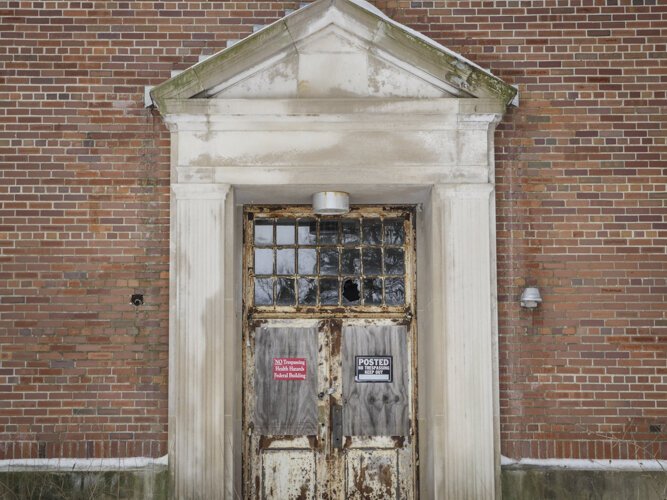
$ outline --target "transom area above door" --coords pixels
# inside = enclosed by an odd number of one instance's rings
[[[408,312],[413,301],[414,245],[414,209],[410,207],[382,207],[367,206],[354,208],[343,216],[320,216],[313,214],[309,207],[245,207],[245,236],[244,267],[247,271],[244,297],[248,308],[256,313],[291,312],[322,315],[327,312],[334,314],[356,313],[368,314]]]

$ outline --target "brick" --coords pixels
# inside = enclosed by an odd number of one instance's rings
[[[270,23],[298,2],[183,2],[178,4],[142,3],[133,9],[77,2],[58,2],[57,7],[11,2],[4,9],[0,45],[0,63],[4,68],[0,110],[0,216],[0,458],[161,455],[167,452],[167,392],[169,209],[169,134],[159,117],[143,110],[143,87],[164,81],[173,69],[182,69],[251,31],[253,25]],[[664,71],[667,37],[658,25],[666,14],[656,0],[563,6],[502,2],[386,1],[372,2],[396,20],[429,35],[520,88],[521,106],[511,110],[499,125],[495,139],[496,177],[501,434],[502,453],[517,458],[667,458],[667,448],[648,427],[665,414],[667,268],[664,175],[667,163]],[[528,285],[540,287],[545,302],[532,314],[520,309],[516,299]],[[128,296],[141,288],[151,309],[138,318]],[[142,362],[126,366],[140,351]]]

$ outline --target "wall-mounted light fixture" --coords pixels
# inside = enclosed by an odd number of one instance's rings
[[[529,309],[534,309],[538,307],[542,300],[539,289],[535,287],[528,287],[523,290],[520,299],[520,306]]]
[[[335,191],[325,191],[313,194],[312,199],[313,213],[321,215],[337,215],[349,212],[349,194],[345,192]]]

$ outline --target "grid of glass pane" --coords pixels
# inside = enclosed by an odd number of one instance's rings
[[[400,306],[405,304],[406,242],[404,218],[375,218],[354,219],[276,218],[254,218],[253,259],[255,306],[383,306]]]

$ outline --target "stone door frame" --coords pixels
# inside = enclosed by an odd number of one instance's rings
[[[424,498],[492,498],[500,496],[500,473],[493,149],[493,132],[505,106],[495,100],[448,98],[421,100],[218,100],[192,99],[167,102],[161,111],[172,133],[172,180],[169,373],[169,464],[174,497],[236,498],[240,495],[243,440],[241,434],[241,300],[242,204],[308,204],[311,193],[323,190],[348,190],[354,204],[417,204],[417,295],[420,456],[420,491]],[[321,145],[308,138],[310,151],[285,161],[267,162],[245,153],[259,144],[274,144],[282,152],[287,142],[298,150],[303,131],[321,130]],[[364,148],[330,147],[330,137],[350,129],[376,137],[376,142],[363,140]],[[400,140],[409,148],[401,159],[387,149],[386,142]],[[236,156],[222,161],[218,152],[233,140]],[[420,145],[436,140],[435,154],[425,154]]]

